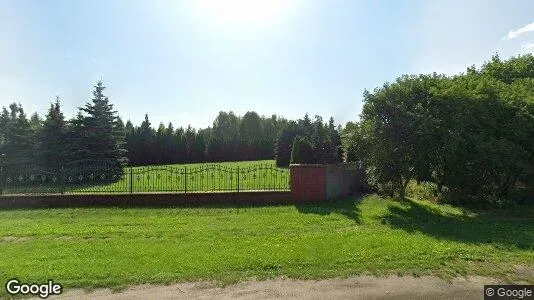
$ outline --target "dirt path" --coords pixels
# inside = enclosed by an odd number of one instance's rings
[[[270,299],[274,298],[285,299],[413,299],[483,299],[483,284],[498,284],[499,282],[493,279],[481,277],[459,278],[449,282],[433,277],[395,277],[379,278],[367,276],[359,276],[345,279],[303,280],[279,279],[263,281],[247,281],[224,287],[219,287],[213,284],[199,282],[183,283],[166,286],[151,286],[147,285],[132,287],[118,293],[114,293],[107,289],[98,290],[88,293],[81,290],[70,290],[57,297],[52,297],[48,299],[193,299]]]

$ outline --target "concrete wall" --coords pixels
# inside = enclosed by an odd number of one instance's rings
[[[363,182],[362,181],[363,177],[358,164],[334,164],[326,166],[326,200],[328,200],[346,196],[358,194],[362,189]]]

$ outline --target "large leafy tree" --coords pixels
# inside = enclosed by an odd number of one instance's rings
[[[361,127],[359,127],[360,141],[366,145],[360,148],[365,150],[365,161],[368,167],[368,174],[372,184],[390,193],[397,192],[401,198],[405,198],[405,193],[409,180],[419,177],[427,163],[420,154],[426,153],[425,144],[422,140],[425,136],[422,126],[425,112],[428,108],[431,87],[437,84],[438,76],[422,76],[403,76],[393,83],[387,83],[372,93],[365,91],[364,96],[364,106],[361,116]]]
[[[241,119],[239,126],[239,134],[240,138],[249,141],[260,139],[262,132],[262,124],[260,116],[256,112],[250,111],[245,113]]]
[[[518,188],[517,182],[531,187],[534,158],[534,57],[527,55],[501,61],[496,55],[479,70],[471,66],[466,73],[451,77],[434,75],[404,76],[393,83],[387,83],[375,90],[364,94],[364,106],[359,123],[348,123],[343,133],[343,138],[348,161],[362,161],[367,168],[368,178],[378,188],[404,197],[407,183],[411,180],[434,182],[449,200],[475,202],[508,199],[512,191]]]

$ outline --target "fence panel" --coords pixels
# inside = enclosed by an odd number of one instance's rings
[[[289,190],[290,175],[288,169],[278,168],[273,165],[264,164],[252,165],[243,167],[220,164],[179,165],[124,167],[114,167],[104,163],[100,164],[82,164],[78,163],[59,167],[54,169],[36,165],[22,165],[0,166],[0,194],[34,194],[57,193],[69,194],[76,193],[137,193],[172,192],[181,193],[227,191],[282,190]]]

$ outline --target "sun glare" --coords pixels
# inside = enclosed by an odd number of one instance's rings
[[[197,3],[199,9],[210,21],[215,22],[217,26],[243,26],[247,27],[252,26],[259,26],[275,22],[282,13],[286,12],[291,3],[289,0],[207,0],[198,0]]]

